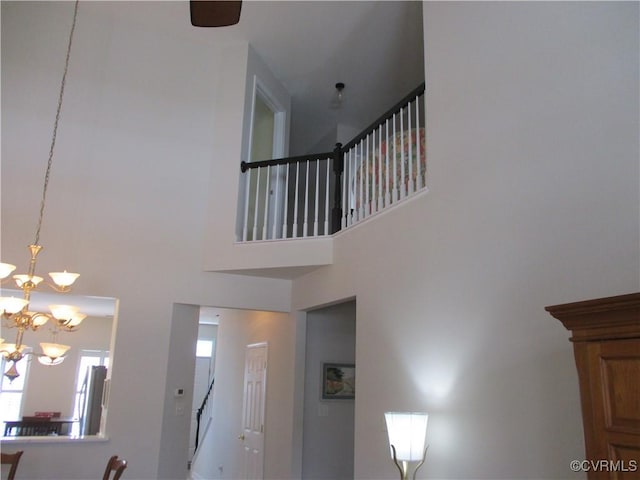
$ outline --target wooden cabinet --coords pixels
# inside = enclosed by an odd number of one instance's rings
[[[619,296],[546,307],[548,312],[570,330],[579,380],[585,440],[586,459],[591,463],[585,464],[589,479],[640,480],[640,293]]]

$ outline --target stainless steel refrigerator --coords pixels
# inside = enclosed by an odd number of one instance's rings
[[[80,427],[80,435],[96,435],[100,429],[102,410],[102,399],[104,384],[106,378],[107,370],[106,366],[89,366],[87,371],[81,392],[82,398],[81,404]]]

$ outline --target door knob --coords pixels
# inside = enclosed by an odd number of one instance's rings
[[[243,441],[245,440],[245,436],[246,435],[242,434],[238,436],[238,440],[239,439]]]

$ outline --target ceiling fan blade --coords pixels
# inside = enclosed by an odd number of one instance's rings
[[[234,25],[239,22],[242,4],[242,0],[220,0],[216,1],[202,0],[190,0],[190,6],[191,22],[193,26],[202,27],[217,27]]]

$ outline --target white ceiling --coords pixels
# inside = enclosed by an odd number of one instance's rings
[[[147,27],[162,27],[163,32],[213,44],[241,40],[248,41],[292,96],[292,122],[290,154],[294,155],[308,153],[308,149],[340,123],[361,131],[424,80],[422,22],[422,1],[284,1],[244,0],[239,24],[227,27],[205,28],[191,26],[188,0],[168,2],[99,2],[99,6],[90,1],[83,7],[108,9],[108,13]],[[341,110],[330,109],[329,104],[337,82],[345,82],[345,104]]]

